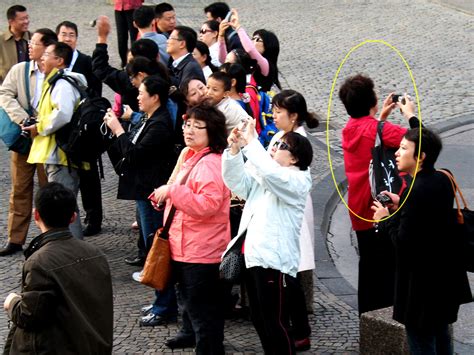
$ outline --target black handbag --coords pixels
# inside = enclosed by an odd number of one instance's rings
[[[465,199],[454,176],[449,172],[445,170],[438,170],[447,176],[450,180],[453,188],[456,206],[453,210],[456,219],[455,234],[459,238],[459,247],[461,260],[466,271],[470,272],[474,272],[474,211],[468,209]],[[458,194],[463,202],[464,207],[462,209],[459,201]]]
[[[245,268],[245,262],[244,255],[242,252],[242,246],[245,240],[246,231],[239,236],[237,241],[235,241],[231,248],[226,252],[222,259],[219,269],[220,274],[220,278],[226,281],[233,283],[238,283],[241,281]]]
[[[380,121],[377,126],[377,130],[375,144],[372,150],[372,159],[369,165],[369,181],[371,189],[371,193],[374,200],[379,193],[385,190],[394,193],[398,194],[402,186],[402,180],[396,167],[395,154],[397,149],[385,147],[382,137],[384,122]]]

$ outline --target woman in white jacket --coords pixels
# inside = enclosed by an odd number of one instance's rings
[[[292,300],[291,304],[290,317],[292,325],[292,329],[295,340],[295,346],[297,351],[309,350],[310,346],[310,339],[311,329],[308,321],[307,310],[307,304],[309,309],[312,301],[313,287],[313,269],[315,268],[314,243],[314,229],[313,202],[310,194],[308,194],[299,241],[301,255],[297,278],[297,282],[291,293]],[[315,128],[320,124],[316,115],[308,111],[306,101],[302,94],[293,90],[284,90],[274,96],[272,100],[273,114],[273,118],[276,126],[279,130],[272,139],[267,149],[273,155],[282,136],[288,132],[296,132],[306,137],[307,134],[303,125],[305,122],[308,128]]]
[[[254,127],[254,123],[250,122],[246,130],[234,129],[228,139],[230,148],[225,151],[222,158],[224,183],[236,194],[246,200],[239,229],[238,236],[246,232],[244,250],[246,270],[245,277],[253,323],[259,335],[265,354],[287,353],[292,355],[295,351],[294,341],[289,333],[288,290],[291,284],[295,283],[300,259],[299,238],[307,196],[311,188],[312,181],[309,169],[313,154],[311,145],[306,137],[290,131],[282,137],[273,158],[268,154],[259,142]],[[252,163],[245,165],[243,155]]]

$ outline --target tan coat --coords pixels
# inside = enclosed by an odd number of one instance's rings
[[[26,110],[28,107],[25,82],[25,68],[26,62],[15,64],[8,73],[3,83],[0,87],[0,107],[4,108],[4,109],[13,121],[19,124],[26,118],[28,117]],[[29,72],[30,84],[30,94],[31,100],[33,100],[36,86],[36,81],[35,62],[31,60]]]
[[[8,30],[0,33],[0,84],[3,82],[8,72],[12,66],[18,63],[18,58],[15,40],[12,33]],[[31,36],[30,32],[25,32],[22,39],[30,40]]]

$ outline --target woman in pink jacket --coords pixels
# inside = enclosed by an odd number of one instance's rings
[[[223,340],[224,322],[221,303],[222,287],[219,277],[219,267],[221,256],[230,240],[229,210],[230,202],[230,193],[223,181],[221,171],[221,153],[227,147],[225,117],[213,107],[199,105],[189,109],[183,126],[184,140],[189,149],[184,158],[184,162],[173,184],[161,186],[155,193],[155,197],[158,202],[166,200],[165,220],[172,204],[177,208],[169,233],[173,271],[176,279],[182,311],[183,325],[177,336],[166,341],[166,346],[173,348],[196,347],[196,354],[224,354]],[[181,180],[188,175],[184,185]]]

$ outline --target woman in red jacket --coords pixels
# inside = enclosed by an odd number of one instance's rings
[[[348,180],[348,205],[352,212],[350,216],[353,230],[356,232],[360,259],[359,260],[358,299],[359,314],[372,310],[386,307],[393,304],[394,286],[394,252],[392,244],[388,238],[383,238],[376,232],[372,222],[368,222],[360,218],[371,220],[373,215],[371,208],[373,201],[371,195],[369,181],[369,163],[372,158],[371,151],[374,146],[377,128],[380,119],[384,122],[395,107],[399,107],[412,128],[418,126],[418,119],[414,117],[415,107],[412,101],[407,100],[405,105],[393,102],[391,93],[385,100],[379,120],[373,117],[378,113],[377,96],[374,90],[374,82],[368,77],[358,74],[345,80],[339,91],[339,96],[350,116],[349,120],[342,132],[342,144],[344,155],[345,172]],[[389,122],[385,122],[382,134],[384,145],[388,147],[397,148],[407,129]]]

